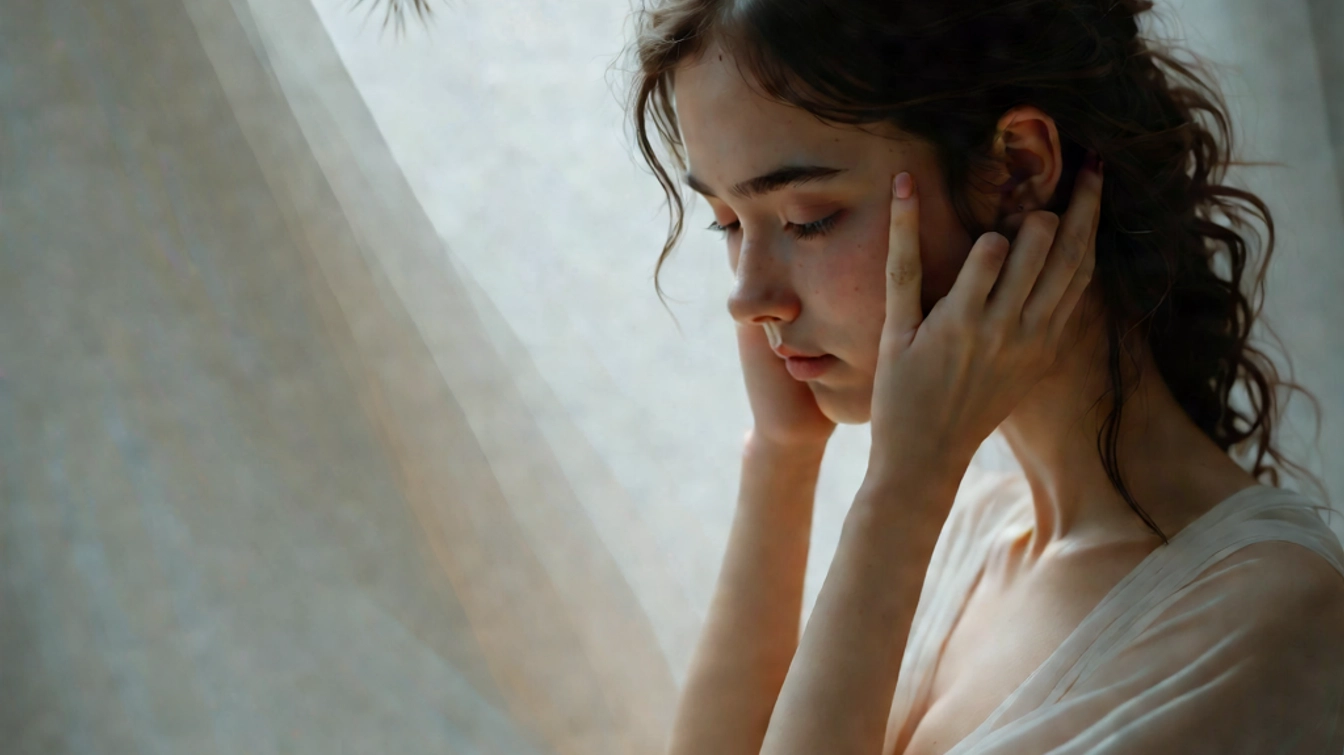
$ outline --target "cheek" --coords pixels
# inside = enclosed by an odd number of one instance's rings
[[[876,301],[878,307],[882,308],[885,295],[886,234],[873,232],[865,226],[862,232],[837,238],[824,250],[822,274],[826,281],[826,288],[850,316]]]
[[[888,233],[885,222],[865,225],[861,232],[836,238],[821,257],[824,261],[817,277],[818,288],[824,287],[834,322],[841,327],[835,346],[846,345],[843,358],[859,368],[871,367],[876,359],[876,352],[885,316],[885,275]]]
[[[885,272],[888,254],[889,234],[887,215],[874,213],[859,231],[844,238],[838,238],[824,256],[826,263],[817,280],[826,280],[825,288],[835,296],[847,319],[856,329],[856,334],[868,341],[879,337],[885,313]],[[965,235],[953,227],[942,228],[939,213],[931,213],[920,233],[921,239],[922,286],[921,305],[926,316],[939,299],[949,292],[969,252],[969,244],[963,249],[960,240]]]

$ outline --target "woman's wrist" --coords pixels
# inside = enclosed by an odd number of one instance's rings
[[[940,533],[949,514],[961,482],[960,477],[926,471],[907,470],[880,475],[870,475],[865,478],[845,516],[844,529],[880,539],[894,547],[913,547],[909,554],[917,558],[923,551],[917,545],[925,545],[930,552]]]
[[[902,438],[879,442],[875,441],[871,448],[864,484],[879,488],[895,485],[907,484],[912,480],[947,482],[954,479],[958,485],[969,466],[976,450],[965,445],[939,441],[935,438],[909,435]]]
[[[825,453],[829,438],[814,441],[798,442],[779,441],[762,435],[754,427],[745,434],[744,447],[747,452],[776,456],[782,459],[804,462],[814,461],[819,463]]]

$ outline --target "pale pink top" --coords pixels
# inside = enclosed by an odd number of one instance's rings
[[[1261,484],[1233,494],[1160,546],[1114,587],[1044,663],[949,755],[1024,755],[1194,753],[1277,753],[1338,755],[1344,751],[1344,549],[1307,496]],[[936,546],[914,620],[893,703],[900,722],[928,695],[937,654],[984,563],[990,538],[1013,528],[1025,530],[1033,520],[1029,491],[1021,475],[985,474],[966,478]],[[1320,555],[1334,570],[1325,582],[1293,560],[1274,557],[1224,559],[1245,546],[1267,540],[1292,542]]]

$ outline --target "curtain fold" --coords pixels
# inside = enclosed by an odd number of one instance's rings
[[[101,4],[19,2],[4,9],[5,86],[4,295],[5,533],[7,604],[3,668],[27,692],[4,706],[30,752],[655,752],[671,711],[673,684],[651,622],[576,498],[432,228],[387,151],[308,1],[249,5],[215,0],[118,0]]]

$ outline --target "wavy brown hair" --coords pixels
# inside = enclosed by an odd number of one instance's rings
[[[675,70],[718,38],[761,96],[802,109],[830,123],[860,127],[884,122],[933,146],[959,219],[973,239],[990,230],[974,222],[967,191],[983,170],[996,167],[991,151],[1001,114],[1018,105],[1031,104],[1053,116],[1061,139],[1065,176],[1046,209],[1062,214],[1084,153],[1093,149],[1108,166],[1093,276],[1104,303],[1109,354],[1110,411],[1097,437],[1097,448],[1111,483],[1163,543],[1169,540],[1133,498],[1119,470],[1116,441],[1130,385],[1121,359],[1137,369],[1134,338],[1147,342],[1162,378],[1194,423],[1225,452],[1255,455],[1250,473],[1278,487],[1280,466],[1312,480],[1328,503],[1325,485],[1276,450],[1274,432],[1280,418],[1279,387],[1302,391],[1320,413],[1317,400],[1299,385],[1281,379],[1272,360],[1250,343],[1251,330],[1263,307],[1265,275],[1276,237],[1270,210],[1257,195],[1222,183],[1228,166],[1257,164],[1232,160],[1232,134],[1222,94],[1199,75],[1206,70],[1198,58],[1181,63],[1171,45],[1160,46],[1139,36],[1137,15],[1153,10],[1150,0],[965,0],[955,3],[858,0],[651,0],[635,11],[634,74],[627,105],[641,154],[663,187],[671,213],[670,231],[655,270],[655,290],[663,297],[657,275],[682,234],[685,209],[679,186],[662,165],[648,136],[650,120],[681,172],[687,168],[671,95]],[[1247,274],[1251,258],[1242,232],[1257,215],[1270,232],[1263,260]],[[1242,389],[1250,411],[1234,407],[1234,391]]]

